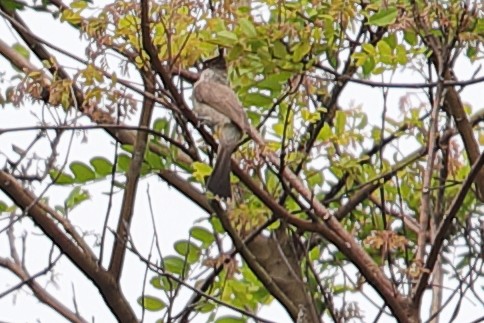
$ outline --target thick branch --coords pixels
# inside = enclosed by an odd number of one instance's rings
[[[98,266],[97,260],[92,258],[74,243],[58,226],[51,218],[61,217],[53,210],[43,203],[30,192],[22,187],[11,175],[4,171],[0,171],[0,188],[5,194],[11,198],[13,202],[28,214],[33,221],[42,231],[70,260],[74,265],[96,284],[102,295],[106,303],[120,322],[137,322],[137,319],[128,302],[124,297],[116,281],[108,273]]]
[[[484,163],[484,154],[483,152],[473,165],[469,174],[463,184],[459,192],[456,196],[447,212],[445,212],[445,217],[438,229],[430,252],[425,265],[425,270],[423,270],[420,278],[414,292],[413,300],[414,304],[419,304],[423,293],[427,286],[428,280],[438,258],[441,248],[451,226],[453,221],[461,207],[465,197],[479,173],[483,169]]]
[[[428,228],[431,215],[431,182],[434,170],[434,161],[436,153],[438,125],[438,118],[441,105],[441,100],[443,93],[443,87],[439,86],[437,89],[432,108],[428,140],[428,153],[426,167],[423,175],[421,204],[419,212],[420,231],[418,235],[416,259],[417,264],[422,265],[425,257],[425,248],[428,235]],[[439,76],[441,73],[439,70]]]
[[[212,206],[231,238],[236,248],[244,258],[251,269],[263,283],[273,296],[281,302],[293,318],[296,318],[298,313],[298,308],[292,301],[290,297],[283,292],[268,273],[261,265],[250,250],[247,245],[245,245],[236,231],[232,226],[227,216],[217,203],[213,202]]]
[[[445,106],[454,119],[455,123],[464,144],[466,152],[471,164],[473,164],[478,160],[480,153],[479,144],[473,132],[472,126],[468,119],[459,95],[456,89],[452,87],[453,88],[449,88],[445,96]],[[475,178],[475,184],[477,188],[477,196],[481,202],[484,201],[484,169],[481,169],[477,174]],[[448,71],[444,76],[446,80],[452,81],[456,79],[451,72],[452,71]]]
[[[148,137],[148,133],[144,131],[138,131],[136,137],[132,159],[130,163],[129,169],[126,175],[127,177],[126,187],[124,193],[121,211],[116,232],[116,236],[109,268],[109,272],[113,274],[114,278],[119,281],[122,271],[126,249],[126,245],[129,229],[133,216],[137,189],[142,166],[144,159]],[[150,124],[154,105],[154,101],[149,98],[144,97],[141,116],[139,123],[139,127],[148,128]],[[146,90],[151,93],[155,92],[154,78],[151,73],[145,73],[143,79]]]

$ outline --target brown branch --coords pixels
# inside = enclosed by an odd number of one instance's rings
[[[4,258],[0,258],[0,266],[7,269],[17,276],[22,281],[10,290],[17,290],[23,285],[27,285],[32,291],[39,301],[43,303],[71,322],[84,323],[88,321],[73,312],[47,291],[46,289],[36,282],[36,278],[45,274],[53,268],[50,265],[43,270],[34,275],[30,275],[20,264]],[[4,296],[5,293],[1,293],[0,298]]]
[[[245,315],[253,319],[258,322],[269,323],[276,323],[273,321],[264,319],[257,316],[250,312],[227,303],[216,298],[208,294],[196,287],[194,287],[187,283],[182,279],[176,276],[166,272],[156,264],[152,263],[149,259],[145,258],[134,246],[130,246],[130,250],[137,256],[139,260],[147,265],[147,267],[159,275],[166,277],[170,281],[176,282],[181,286],[183,286],[192,291],[198,295],[202,298],[213,301],[215,303],[228,308]]]
[[[369,149],[360,154],[360,160],[359,164],[362,165],[367,164],[371,162],[371,158],[368,158],[378,153],[382,149],[395,140],[399,138],[405,134],[404,131],[411,129],[415,126],[409,123],[405,123],[388,136],[384,138]],[[329,202],[333,200],[336,194],[344,187],[350,173],[345,172],[341,177],[336,184],[333,185],[322,201],[323,204],[328,205]],[[418,119],[422,121],[426,119],[428,115],[427,114]]]
[[[60,255],[54,259],[49,259],[49,264],[42,270],[33,275],[29,274],[17,252],[15,244],[15,238],[13,230],[13,218],[11,217],[7,233],[10,249],[10,254],[13,261],[5,258],[0,258],[0,266],[9,270],[21,280],[17,285],[13,286],[8,290],[0,294],[0,299],[11,292],[19,289],[24,285],[28,286],[40,302],[42,302],[65,318],[72,322],[84,323],[88,322],[78,314],[73,312],[51,294],[36,281],[37,278],[48,273],[55,265],[62,255]]]
[[[9,270],[21,280],[20,282],[6,291],[0,294],[0,298],[1,298],[13,291],[18,290],[24,285],[28,286],[40,302],[45,304],[52,309],[71,322],[85,323],[88,321],[83,318],[69,309],[61,302],[52,295],[36,281],[37,278],[48,273],[55,265],[62,255],[60,255],[54,259],[50,259],[48,266],[42,270],[33,275],[29,274],[17,252],[15,244],[15,239],[13,231],[13,221],[11,220],[7,232],[8,239],[10,247],[10,253],[13,261],[6,258],[0,258],[0,267],[3,267]]]
[[[380,175],[368,182],[363,184],[358,185],[359,189],[355,191],[348,201],[337,210],[334,214],[335,218],[339,220],[343,219],[346,215],[350,212],[360,203],[370,196],[371,193],[382,185],[381,179],[385,182],[391,179],[396,173],[410,164],[416,162],[420,158],[425,155],[425,149],[420,149],[410,154],[396,165],[392,167],[390,171]]]
[[[473,132],[472,126],[468,119],[459,95],[455,88],[449,88],[445,96],[445,105],[448,111],[454,119],[457,128],[464,144],[466,152],[471,164],[473,164],[478,160],[480,153],[479,144]],[[484,169],[479,172],[475,178],[475,184],[477,188],[477,193],[476,195],[482,203],[484,200]],[[447,71],[443,78],[446,80],[453,80],[454,78],[452,71]]]
[[[178,316],[181,316],[179,322],[188,322],[189,316],[192,311],[195,307],[194,305],[201,299],[201,295],[194,293]],[[202,284],[198,287],[200,291],[204,292],[208,290],[213,283],[215,279],[225,266],[225,262],[214,267],[211,273],[204,279]],[[263,224],[253,231],[244,239],[243,243],[246,245],[249,243],[262,233],[262,231],[275,222],[275,219],[272,217]],[[238,250],[234,247],[228,254],[230,259],[234,259],[234,257],[238,254]]]
[[[312,206],[320,218],[325,219],[328,226],[320,224],[318,227],[320,233],[326,238],[332,242],[350,259],[354,262],[356,266],[362,270],[365,276],[385,299],[391,299],[389,306],[401,320],[406,321],[406,315],[403,302],[399,297],[395,297],[392,285],[373,261],[355,241],[353,237],[345,230],[337,220],[333,218],[323,205],[314,200],[312,193],[306,188],[295,174],[285,167],[282,171],[283,176]],[[237,163],[233,159],[232,164],[232,169],[239,178],[276,214],[283,214],[287,215],[284,209],[275,201],[257,186],[248,175],[239,168]],[[162,79],[164,84],[173,96],[179,107],[183,107],[181,110],[192,123],[196,125],[196,120],[191,112],[186,109],[184,100],[177,91],[158,58],[154,53],[154,48],[150,48],[153,53],[149,54],[152,59],[155,69]],[[288,220],[292,224],[303,229],[311,231],[315,230],[312,223],[304,221],[289,215]],[[264,147],[265,143],[259,133],[252,127],[249,135],[259,146]],[[266,151],[262,154],[269,162],[279,168],[279,158],[271,152]],[[148,47],[148,54],[150,51]]]
[[[126,249],[126,244],[130,226],[133,216],[137,189],[148,140],[148,134],[143,131],[138,131],[136,137],[132,159],[130,163],[129,169],[126,175],[127,179],[121,208],[121,212],[116,231],[116,235],[109,267],[109,272],[113,275],[115,279],[119,281],[122,271]],[[148,128],[150,124],[154,105],[154,101],[144,96],[144,98],[141,115],[139,123],[139,128]],[[143,74],[144,85],[148,92],[154,94],[155,88],[154,78],[152,74],[148,72]]]
[[[6,18],[10,22],[12,26],[24,41],[33,53],[41,60],[49,60],[51,56],[44,46],[38,42],[32,34],[23,20],[15,11],[11,12],[7,11],[5,7],[0,3],[0,9],[2,16]],[[54,75],[56,74],[60,77],[68,80],[69,76],[65,70],[53,64],[53,65],[49,67],[50,72]],[[80,94],[79,90],[75,89],[76,96]]]
[[[306,134],[309,138],[302,148],[300,147],[307,155],[313,147],[318,135],[325,123],[331,124],[337,109],[337,101],[341,93],[349,81],[342,79],[342,80],[334,83],[334,86],[329,96],[325,98],[319,98],[323,107],[327,108],[327,112],[321,112],[321,117],[319,121],[315,123],[311,123],[309,126]],[[358,47],[356,42],[350,46],[348,58],[343,69],[343,73],[342,74],[350,77],[355,74],[358,68],[354,63],[351,57]],[[357,39],[363,36],[368,29],[368,27],[364,20],[358,32]],[[372,43],[376,43],[384,35],[381,33],[374,39],[372,39]],[[302,168],[303,163],[302,163],[294,170],[297,175]]]
[[[238,235],[233,229],[222,211],[217,204],[212,203],[212,209],[215,209],[225,228],[229,233],[237,248],[252,269],[258,276],[261,280],[271,291],[286,307],[293,317],[297,316],[298,309],[284,293],[280,290],[278,286],[273,283],[271,278],[264,269],[259,264],[247,247],[242,242],[242,241]],[[157,57],[156,50],[148,37],[145,37],[149,39],[143,41],[144,47],[148,54],[155,69],[162,80],[164,85],[173,96],[179,107],[182,107],[182,113],[187,114],[189,119],[194,125],[198,122],[187,108],[183,98],[178,91],[169,77],[166,70]],[[148,28],[149,18],[148,14],[149,10],[148,3],[143,1],[141,4],[142,28]],[[235,166],[235,161],[232,161],[232,165]]]
[[[127,174],[127,180],[122,203],[120,215],[116,232],[116,236],[109,268],[109,272],[119,281],[122,271],[126,249],[126,244],[133,215],[137,189],[145,154],[148,137],[147,132],[137,132],[132,159]],[[142,110],[139,123],[140,127],[149,128],[154,106],[154,101],[144,96]],[[154,94],[155,90],[155,78],[151,71],[141,70],[144,87],[148,93]],[[143,47],[146,48],[151,42],[150,36],[149,21],[142,18],[141,26]],[[144,1],[147,7],[148,2]]]
[[[137,322],[136,316],[132,310],[130,305],[123,295],[117,282],[108,273],[98,266],[97,261],[87,254],[68,236],[61,229],[52,218],[62,217],[49,207],[39,200],[30,192],[22,187],[18,181],[5,171],[0,171],[0,189],[18,206],[28,214],[33,221],[42,231],[69,259],[77,268],[93,281],[93,283],[97,286],[107,305],[120,322]]]
[[[451,80],[446,80],[442,82],[438,81],[433,82],[417,83],[413,83],[383,82],[360,79],[357,79],[347,75],[339,73],[336,71],[320,64],[316,64],[315,66],[320,69],[335,76],[335,79],[329,80],[328,81],[338,82],[339,81],[345,81],[375,88],[381,87],[382,88],[390,88],[413,89],[424,89],[426,88],[431,89],[436,87],[440,84],[444,87],[453,87],[457,86],[464,87],[484,82],[484,77],[473,78],[468,80],[461,81]]]
[[[420,278],[414,292],[413,299],[413,304],[420,304],[421,297],[427,286],[428,280],[438,258],[441,248],[455,217],[462,206],[463,201],[472,185],[479,173],[483,169],[484,163],[484,151],[473,165],[469,174],[463,183],[461,188],[449,208],[445,213],[445,217],[438,229],[431,249],[425,265],[425,270],[423,270]]]
[[[423,32],[422,39],[427,46],[431,49],[432,53],[430,59],[436,70],[440,72],[438,81],[451,82],[455,81],[455,76],[452,69],[451,51],[449,46],[457,41],[458,34],[452,34],[452,39],[443,42],[431,32],[426,20],[420,15],[418,6],[414,0],[412,0],[414,18],[417,25]],[[479,157],[480,151],[478,142],[474,135],[472,128],[459,95],[455,87],[447,87],[444,98],[444,107],[448,113],[452,116],[464,144],[466,152],[471,164],[474,164]],[[475,180],[475,184],[477,188],[477,197],[480,201],[484,201],[484,169],[477,174]],[[445,34],[442,36],[450,36]]]
[[[235,161],[232,161],[232,170],[247,186],[277,217],[285,220],[290,224],[304,231],[319,233],[326,239],[335,245],[360,271],[366,279],[387,302],[393,313],[402,322],[408,322],[407,303],[394,289],[391,283],[372,259],[355,240],[355,238],[347,231],[342,226],[336,218],[321,204],[314,198],[312,198],[311,192],[302,184],[297,176],[286,168],[283,171],[284,179],[288,181],[304,198],[309,203],[317,216],[317,222],[306,221],[291,214],[272,197],[250,178],[250,176],[240,169]],[[266,152],[265,155],[271,162],[277,166],[279,160],[276,155]]]
[[[438,86],[433,103],[430,121],[430,125],[428,137],[428,153],[427,161],[422,180],[422,193],[419,217],[420,230],[418,236],[417,241],[416,264],[423,264],[424,258],[426,254],[425,249],[428,236],[428,230],[431,213],[431,182],[434,171],[434,162],[437,152],[436,148],[438,143],[437,141],[438,135],[438,120],[442,97],[444,94],[444,87]],[[439,77],[443,71],[439,71]]]
[[[231,224],[226,214],[217,202],[213,201],[211,202],[212,208],[215,212],[222,223],[225,229],[231,238],[236,248],[254,273],[275,298],[279,300],[287,310],[292,318],[297,318],[298,309],[290,297],[284,293],[282,289],[275,283],[273,279],[266,270],[259,262],[246,244],[245,244]]]
[[[270,205],[278,214],[284,213],[294,225],[298,226],[307,230],[317,230],[325,237],[332,242],[352,261],[360,268],[365,276],[383,297],[390,300],[390,306],[396,316],[405,322],[405,305],[400,304],[401,299],[395,296],[393,288],[391,284],[372,260],[356,242],[352,236],[341,226],[319,202],[313,200],[312,193],[301,182],[297,176],[286,168],[281,170],[283,176],[297,191],[315,210],[319,218],[326,219],[326,222],[313,223],[299,219],[289,214],[285,214],[285,210],[264,192],[254,188],[258,186],[251,181],[250,177],[237,167],[235,161],[233,161],[235,173],[263,200],[266,205]],[[148,51],[155,69],[160,76],[164,85],[172,95],[176,103],[190,122],[196,125],[196,121],[187,108],[183,98],[180,94],[170,78],[170,74],[158,60],[156,50],[152,52],[152,44],[147,44],[146,50]],[[277,156],[269,152],[264,157],[277,168],[281,168]],[[116,136],[118,140],[133,142],[133,137],[130,132],[126,137]],[[264,146],[263,140],[256,140],[259,136],[253,134],[252,136],[260,146]],[[209,143],[213,143],[212,137],[207,137]],[[148,8],[146,3],[146,13]]]

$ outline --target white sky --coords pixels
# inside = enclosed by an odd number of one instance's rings
[[[155,215],[156,227],[161,238],[161,247],[165,254],[174,254],[173,241],[187,238],[189,229],[194,222],[208,216],[196,206],[155,177],[152,176],[141,181],[136,202],[136,210],[131,232],[136,245],[142,253],[147,254],[151,242],[152,228],[146,191],[149,185]],[[57,286],[47,285],[47,290],[71,308],[73,295],[71,282],[73,282],[80,313],[87,319],[94,317],[96,322],[114,322],[113,318],[96,289],[90,284],[86,284],[86,278],[63,257],[55,269]],[[63,322],[63,318],[31,296],[29,290],[25,288],[0,300],[0,321],[11,322],[33,322],[40,318],[41,322]],[[21,15],[39,36],[67,50],[75,52],[79,56],[84,56],[84,50],[77,31],[65,25],[60,26],[47,15],[32,14],[26,12]],[[70,219],[85,231],[97,231],[102,225],[106,213],[108,182],[88,185],[92,198],[74,210],[70,215]],[[382,100],[381,90],[351,83],[341,96],[340,105],[344,107],[362,104],[363,111],[369,112],[370,122],[380,124]],[[93,156],[104,155],[111,160],[114,150],[112,139],[100,130],[88,131],[87,143],[81,143],[82,136],[75,136],[73,148],[70,159],[88,162]],[[29,220],[23,220],[22,225],[22,232],[17,225],[16,237],[21,236],[23,232],[37,232],[28,235],[27,266],[32,274],[44,268],[50,245],[41,235],[40,230],[33,228]],[[135,301],[141,294],[143,276],[145,268],[134,256],[128,253],[123,278],[123,290],[137,313],[141,314],[141,309]],[[35,105],[30,108],[25,107],[17,110],[9,105],[1,111],[0,128],[6,128],[14,126],[29,126],[38,122],[27,110],[39,115],[42,107]],[[14,142],[21,147],[34,137],[36,132],[17,132],[0,135],[0,152],[6,153]],[[475,110],[482,108],[482,85],[466,87],[462,94],[466,102],[470,103]],[[291,322],[284,310],[275,302],[270,307],[262,310],[259,315],[282,323]],[[465,321],[481,316],[482,309],[468,300],[463,306],[460,318]],[[52,187],[47,194],[53,204],[62,204],[70,190],[62,187]],[[5,270],[0,270],[0,293],[19,281]],[[473,73],[467,60],[460,60],[457,65],[457,74],[460,79],[468,79]],[[396,107],[400,97],[415,90],[396,90],[390,90],[389,107]],[[417,82],[417,74],[410,71],[405,71],[395,76],[394,82]],[[12,43],[17,41],[0,18],[0,33],[2,40]],[[362,302],[367,320],[372,320],[378,311],[373,306]],[[120,200],[123,196],[118,193],[114,198],[111,219],[119,213]],[[0,255],[8,254],[8,246],[4,233],[0,237]],[[9,71],[11,67],[0,57],[0,72]],[[152,322],[159,318],[158,313],[151,314],[146,312],[146,322]],[[60,150],[67,145],[71,133],[65,133]],[[399,115],[398,109],[391,109],[389,113],[398,119]],[[78,66],[70,60],[60,61],[72,67]],[[367,289],[368,293],[381,302],[374,292]],[[156,296],[156,291],[148,288],[147,293]],[[0,165],[4,164],[5,158],[0,155]],[[423,307],[425,317],[427,312],[424,308],[428,302],[428,296]],[[0,227],[4,228],[5,222],[0,220]],[[115,222],[111,220],[110,227],[115,227]],[[356,294],[351,299],[360,300]],[[0,200],[9,201],[1,195]],[[176,302],[183,307],[185,302]],[[94,238],[90,236],[89,241],[93,242]],[[44,276],[40,281],[46,283]],[[201,322],[206,320],[196,320],[193,322]],[[110,252],[110,246],[105,249]],[[15,156],[9,152],[9,156]]]

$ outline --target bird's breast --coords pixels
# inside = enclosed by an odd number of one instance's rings
[[[231,121],[228,117],[212,108],[208,105],[204,103],[199,102],[193,98],[193,104],[194,108],[193,111],[197,118],[198,119],[207,123],[212,128],[218,125],[222,125],[224,124],[231,123]]]

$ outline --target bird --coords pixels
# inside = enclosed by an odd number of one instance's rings
[[[250,127],[246,113],[232,88],[229,85],[227,74],[227,66],[223,54],[204,62],[202,71],[199,80],[194,84],[192,96],[193,106],[193,111],[196,117],[201,123],[206,124],[213,129],[213,131],[219,142],[215,165],[206,185],[208,191],[221,198],[227,199],[232,197],[230,182],[231,162],[231,157],[243,137],[244,133],[249,133]]]

